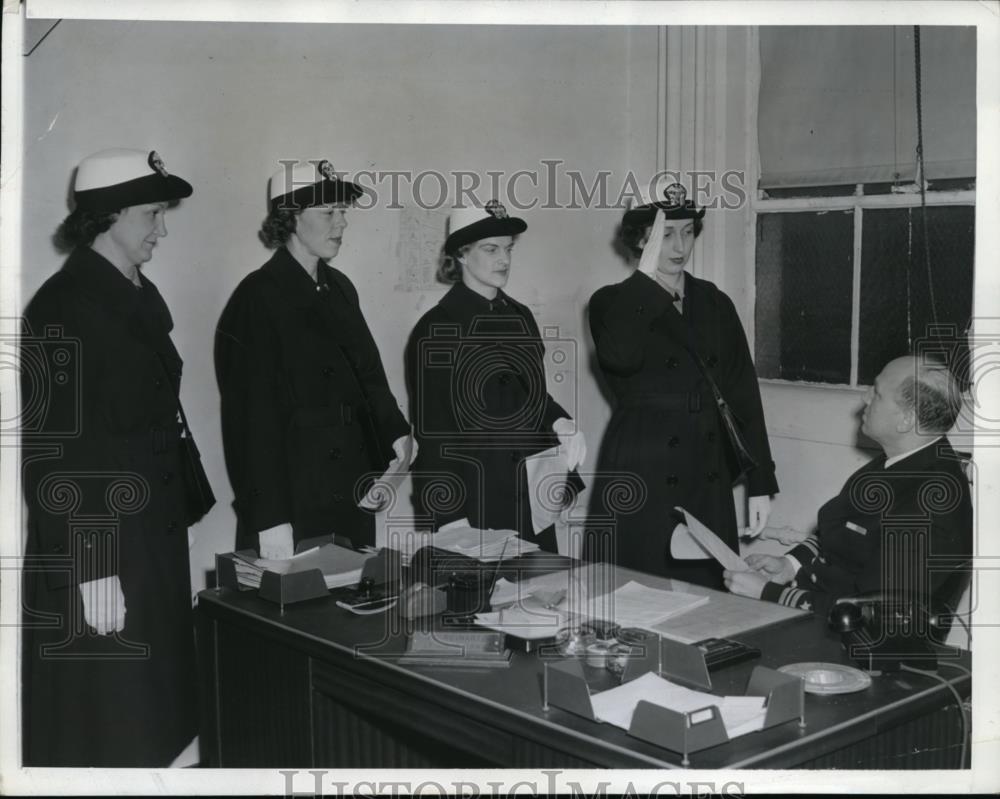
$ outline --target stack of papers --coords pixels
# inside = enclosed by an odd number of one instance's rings
[[[755,696],[733,696],[721,697],[711,694],[686,688],[648,672],[635,680],[591,696],[592,707],[596,718],[624,729],[629,729],[634,711],[639,701],[643,700],[677,712],[688,713],[706,708],[713,705],[717,707],[729,739],[762,729],[766,714],[765,697]],[[692,719],[695,723],[702,720],[701,714],[695,714]]]
[[[623,627],[636,627],[648,629],[666,620],[680,615],[709,602],[708,595],[697,595],[683,592],[655,589],[643,585],[634,581],[630,582],[611,593],[592,598],[589,603],[588,614],[590,618],[612,621]]]
[[[559,630],[569,625],[570,615],[564,610],[547,608],[540,606],[531,607],[526,605],[502,609],[498,612],[480,613],[476,615],[475,620],[478,625],[492,629],[527,640],[553,639]]]
[[[288,574],[320,569],[328,589],[359,583],[364,563],[371,555],[361,552],[356,552],[330,543],[310,549],[285,560],[252,559],[237,554],[233,557],[238,580],[241,585],[259,589],[262,575],[266,571],[282,574]]]
[[[466,526],[446,527],[435,533],[412,531],[397,532],[392,530],[387,537],[386,546],[399,550],[403,565],[407,565],[414,554],[425,545],[470,557],[485,563],[496,562],[503,558],[508,559],[539,550],[539,546],[533,542],[519,538],[517,532],[512,530],[483,530]]]

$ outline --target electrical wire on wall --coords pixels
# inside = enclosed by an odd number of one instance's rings
[[[922,95],[921,38],[921,26],[914,26],[914,55],[917,143],[916,149],[917,163],[917,183],[919,188],[921,201],[920,209],[921,219],[921,242],[927,279],[931,317],[937,335],[940,335],[935,294],[930,259],[926,196],[927,185],[923,144]],[[912,233],[912,215],[910,216],[910,225]],[[912,310],[908,307],[908,318]],[[908,296],[908,306],[912,302]],[[912,338],[909,343],[912,351]]]

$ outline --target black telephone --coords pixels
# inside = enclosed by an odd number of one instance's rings
[[[841,634],[843,644],[849,655],[860,667],[869,672],[896,672],[903,665],[926,670],[935,670],[937,666],[933,637],[939,625],[938,618],[916,597],[875,592],[837,600],[829,612],[828,622],[831,629]]]

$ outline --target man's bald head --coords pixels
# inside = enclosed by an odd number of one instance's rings
[[[896,389],[896,399],[901,408],[914,414],[916,432],[925,435],[939,435],[947,433],[953,426],[961,409],[962,397],[956,378],[946,366],[932,362],[923,362],[914,357],[896,359],[904,362],[908,373],[900,381]]]
[[[890,456],[917,448],[929,439],[947,433],[953,425],[961,407],[961,396],[956,379],[945,366],[906,355],[889,362],[878,375],[865,400],[866,406],[863,418],[862,431],[881,445]]]

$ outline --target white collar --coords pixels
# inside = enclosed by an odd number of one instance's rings
[[[945,436],[941,435],[927,443],[919,446],[904,453],[888,458],[885,463],[885,468],[887,468],[894,464],[907,458],[919,451],[939,442]]]

